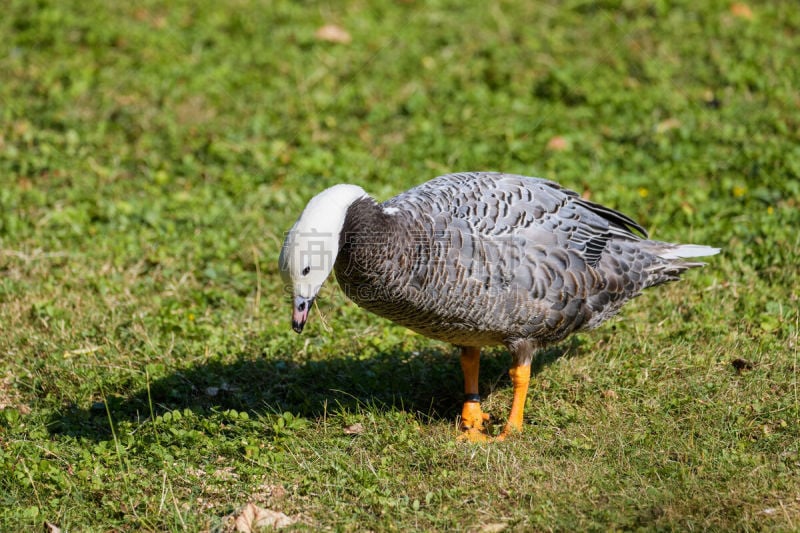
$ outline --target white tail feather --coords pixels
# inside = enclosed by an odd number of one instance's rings
[[[657,254],[660,257],[664,259],[672,259],[689,258],[709,256],[714,255],[720,252],[720,249],[708,246],[688,244],[689,245],[679,245]]]

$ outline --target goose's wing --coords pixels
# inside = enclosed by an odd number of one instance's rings
[[[549,234],[553,246],[577,252],[589,266],[596,267],[608,242],[613,239],[629,241],[648,237],[646,230],[625,214],[582,198],[575,192],[564,188],[555,182],[510,175],[499,175],[496,184],[503,189],[510,189],[518,195],[523,195],[522,201],[512,202],[509,207],[515,207],[518,212],[513,215],[517,220],[508,226],[507,230],[535,244],[547,243]]]
[[[591,312],[584,300],[601,288],[600,275],[596,270],[610,241],[642,241],[635,231],[645,234],[644,229],[625,215],[582,199],[575,193],[546,180],[499,173],[464,173],[441,176],[382,203],[383,211],[395,218],[398,228],[396,246],[389,248],[385,280],[396,280],[399,286],[397,301],[375,311],[431,337],[466,345],[495,343],[507,338],[535,338],[542,342],[557,340],[589,321]],[[623,288],[621,282],[602,290],[620,293],[604,297],[601,305],[621,296]]]
[[[549,247],[577,252],[589,266],[596,266],[609,240],[615,238],[623,240],[639,240],[647,237],[646,231],[631,218],[619,212],[581,198],[576,192],[563,188],[559,184],[542,179],[502,173],[475,172],[444,175],[410,190],[384,203],[387,208],[395,207],[409,209],[418,217],[431,219],[430,231],[440,233],[447,230],[469,231],[473,238],[485,243],[507,244]]]

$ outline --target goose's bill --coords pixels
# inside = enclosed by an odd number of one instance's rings
[[[296,296],[293,302],[292,325],[292,329],[299,334],[301,333],[307,320],[310,309],[313,302],[314,298],[307,298],[300,296]]]

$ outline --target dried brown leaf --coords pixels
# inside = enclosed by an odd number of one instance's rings
[[[563,136],[555,136],[548,141],[546,148],[551,151],[567,151],[570,147],[569,141]]]
[[[261,508],[252,503],[248,503],[235,518],[235,531],[242,533],[251,533],[257,529],[269,527],[276,529],[292,525],[296,520],[281,512]]]
[[[679,128],[681,124],[680,120],[673,118],[669,118],[664,120],[657,124],[656,129],[656,133],[664,133],[671,130]]]
[[[344,428],[344,433],[350,435],[356,435],[360,434],[364,432],[364,427],[362,423],[358,422],[358,423],[353,424]]]
[[[753,13],[751,9],[747,4],[740,2],[734,2],[730,7],[730,13],[734,16],[738,18],[749,20],[753,20]]]
[[[333,24],[326,24],[318,29],[315,34],[315,36],[318,40],[335,43],[344,44],[349,44],[352,40],[351,35],[343,27]]]

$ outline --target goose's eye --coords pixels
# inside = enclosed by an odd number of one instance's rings
[[[311,269],[310,270],[310,266],[306,266],[302,271],[302,275],[305,276],[309,274]]]

